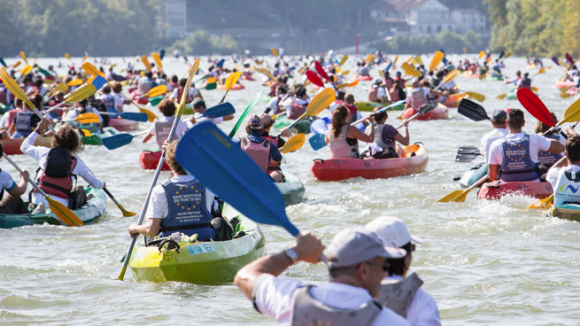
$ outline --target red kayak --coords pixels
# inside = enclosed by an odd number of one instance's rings
[[[241,78],[244,80],[253,81],[255,80],[251,72],[244,72],[243,74],[242,72]]]
[[[428,163],[428,155],[422,143],[418,143],[414,145],[403,147],[405,157],[401,158],[385,159],[377,159],[371,158],[359,159],[349,158],[322,160],[315,160],[310,169],[312,176],[316,179],[322,181],[338,181],[356,177],[361,177],[367,179],[388,178],[409,175],[419,173],[425,171]]]
[[[370,76],[359,76],[355,78],[355,80],[364,81],[368,81],[372,80],[372,77]]]
[[[120,118],[117,119],[113,118],[109,120],[109,126],[114,128],[118,130],[119,131],[133,131],[138,130],[139,122],[137,121],[128,120]]]
[[[241,90],[245,89],[245,86],[241,84],[234,84],[231,89],[232,90]],[[226,89],[226,86],[224,85],[218,84],[217,87],[217,89]]]
[[[561,88],[567,87],[571,87],[576,86],[576,82],[572,81],[564,81],[560,80],[556,82],[556,87],[560,89]]]
[[[439,108],[437,107],[431,111],[421,115],[416,118],[416,120],[431,120],[448,119],[449,117],[448,109]],[[411,108],[405,109],[402,114],[403,119],[408,119],[418,113],[418,109],[412,107]]]
[[[139,93],[135,91],[136,92],[131,93],[130,96],[132,100],[137,103],[143,105],[147,105],[149,102],[149,98],[147,97],[140,97],[143,96]]]
[[[478,199],[496,200],[511,194],[535,197],[538,199],[543,199],[551,196],[554,192],[552,185],[548,182],[512,182],[500,184],[498,181],[494,182],[485,183],[481,188],[478,194]]]
[[[159,150],[157,151],[143,151],[139,158],[139,164],[143,170],[153,170],[157,169],[160,159],[163,151]],[[171,171],[171,170],[165,161],[162,168],[162,171]]]
[[[18,139],[4,139],[0,140],[1,144],[2,143],[4,154],[9,155],[19,155],[23,154],[20,148],[25,138],[20,138]],[[36,146],[41,146],[51,148],[52,146],[51,141],[53,137],[46,137],[38,136],[34,144]]]
[[[450,97],[446,97],[444,102],[441,103],[448,108],[457,108],[459,103],[459,101],[457,101],[454,99]]]

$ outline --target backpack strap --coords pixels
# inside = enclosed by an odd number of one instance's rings
[[[567,179],[574,182],[580,182],[580,172],[569,172],[567,171],[564,173]]]

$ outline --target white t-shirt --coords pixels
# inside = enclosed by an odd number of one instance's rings
[[[538,157],[538,150],[546,151],[550,148],[551,144],[551,140],[539,135],[533,134],[529,134],[530,144],[529,152],[532,162],[537,163],[539,162]],[[503,152],[502,139],[498,139],[492,143],[489,152],[489,158],[488,163],[494,165],[501,165],[503,162]],[[513,140],[522,140],[526,134],[525,132],[521,132],[516,134],[508,134],[504,139]]]
[[[301,105],[307,106],[309,102],[309,101],[301,99],[302,98],[296,98],[288,97],[283,103],[282,101],[282,106],[285,111],[288,111],[290,108],[293,102],[294,100],[296,104]]]
[[[113,93],[114,103],[114,109],[118,112],[116,113],[121,113],[125,112],[123,110],[124,102],[126,99],[124,96],[119,93]]]
[[[430,89],[425,87],[421,87],[421,88],[423,91],[425,98],[429,99],[428,98],[428,97],[431,93],[431,91]],[[413,91],[409,92],[407,97],[406,99],[406,103],[411,104],[412,104],[412,92]]]
[[[278,103],[281,99],[277,97],[272,97],[268,103],[267,108],[271,110],[271,112],[275,113],[277,110]]]
[[[451,89],[456,86],[455,82],[456,81],[452,80],[446,83],[441,85],[440,88],[440,89],[444,90],[448,90]]]
[[[381,86],[379,86],[377,90],[377,94],[376,95],[377,99],[381,99],[382,97],[386,97],[388,100],[388,97],[385,88]]]
[[[504,137],[510,133],[507,129],[495,128],[493,130],[484,135],[481,141],[480,145],[480,149],[481,153],[485,156],[486,164],[489,164],[489,150],[491,145],[495,140],[500,139]]]
[[[15,188],[16,184],[13,179],[9,173],[3,170],[0,173],[0,192],[3,188],[4,189],[9,192],[10,191]]]
[[[150,202],[147,208],[145,216],[147,218],[166,218],[169,210],[168,205],[167,197],[164,189],[162,185],[158,183],[153,189],[151,196]],[[215,195],[211,191],[206,188],[206,207],[211,214],[212,204],[214,210],[217,210],[218,204],[215,199]],[[191,175],[178,175],[171,178],[170,180],[175,183],[178,182],[188,182],[194,179]]]
[[[415,326],[415,325],[428,326],[441,326],[441,317],[436,302],[432,296],[420,288],[416,292],[407,310],[407,315],[406,319],[409,324]],[[383,280],[403,280],[401,276],[396,275],[394,276],[387,277]]]
[[[21,146],[21,149],[23,153],[28,155],[39,162],[39,166],[44,169],[46,165],[48,153],[52,149],[45,147],[33,145],[39,134],[33,131],[23,142]],[[105,184],[101,180],[94,176],[84,163],[77,159],[77,164],[73,170],[73,174],[83,178],[91,186],[97,188],[103,188]],[[48,202],[39,192],[33,192],[32,201],[34,204],[38,204],[42,202],[48,207]],[[68,199],[49,195],[52,199],[61,203],[66,206],[68,206]]]
[[[203,117],[203,114],[201,113],[196,112],[194,115],[195,120],[196,118],[196,123],[198,123],[204,121],[212,121],[215,125],[223,123],[223,117],[213,118],[214,119],[207,117]],[[190,120],[187,120],[187,127],[192,129],[193,125]]]
[[[258,310],[262,313],[270,316],[276,318],[279,325],[290,325],[290,319],[294,304],[293,298],[295,290],[302,286],[302,283],[293,280],[276,278],[272,275],[267,275],[263,277],[255,290],[255,300]],[[346,309],[354,309],[373,299],[366,289],[360,288],[345,284],[331,282],[312,288],[311,294],[315,299],[335,308]],[[387,325],[392,326],[398,326],[409,325],[403,318],[391,310],[383,307],[382,311],[378,314],[371,326]]]
[[[180,101],[182,100],[179,98],[178,97],[179,88],[176,88],[172,91],[171,98],[177,99],[175,100]],[[189,90],[189,94],[187,94],[191,96],[195,99],[199,92],[198,90],[192,87]]]
[[[183,134],[188,130],[188,126],[187,125],[184,121],[180,119],[176,128],[175,134],[175,138],[173,139],[180,139]],[[155,124],[156,123],[152,124],[148,132],[152,135],[156,135],[156,131]],[[157,122],[167,122],[171,117],[163,117],[161,118],[157,118]]]
[[[558,180],[561,175],[565,172],[573,172],[580,173],[580,166],[573,165],[569,165],[563,168],[551,168],[548,173],[545,180],[551,183],[553,187],[555,187]]]
[[[0,120],[0,129],[8,129],[9,121],[9,114],[7,113],[5,113]]]

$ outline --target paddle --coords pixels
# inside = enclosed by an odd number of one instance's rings
[[[343,55],[338,65],[340,67],[342,67],[343,64],[346,63],[347,59],[348,61],[349,56],[346,54],[344,55]]]
[[[84,113],[86,114],[81,114],[74,119],[64,120],[64,119],[61,121],[66,122],[71,122],[75,121],[81,124],[99,123],[100,121],[99,117],[97,114],[93,113]]]
[[[20,52],[20,55],[25,62],[27,65],[28,63],[27,58],[24,52]]]
[[[329,88],[326,88],[314,97],[310,102],[305,113],[301,115],[298,119],[288,126],[288,128],[292,128],[297,124],[303,119],[308,116],[315,116],[321,112],[325,109],[336,100],[336,96],[333,90]],[[282,136],[280,132],[277,137]]]
[[[101,114],[113,116],[122,118],[128,120],[143,122],[147,122],[148,118],[147,114],[134,112],[113,113],[107,112],[98,112]]]
[[[21,71],[21,75],[24,76],[28,74],[32,71],[33,67],[29,65],[26,65]],[[82,84],[82,79],[81,82]]]
[[[83,80],[81,79],[74,79],[76,80],[72,80],[66,84],[69,86],[77,86],[83,84]]]
[[[449,97],[456,101],[459,101],[469,96],[469,94],[465,93],[458,93],[454,94],[450,94]]]
[[[311,148],[315,151],[317,151],[322,148],[328,145],[326,144],[325,139],[325,134],[323,133],[319,133],[321,134],[316,134],[311,137],[310,136],[309,142],[311,146]]]
[[[148,132],[149,131],[144,131],[136,134],[122,133],[116,134],[109,137],[103,138],[103,144],[108,150],[112,150],[126,145],[130,143],[131,143],[132,139],[137,136],[147,134]]]
[[[290,152],[294,152],[302,147],[305,141],[305,134],[301,133],[295,135],[288,139],[284,146],[279,149],[282,154],[286,154]]]
[[[4,67],[8,67],[7,66],[3,58],[0,58],[0,65],[1,63]]]
[[[71,56],[67,53],[66,52],[64,56],[68,59],[72,61]]]
[[[486,98],[485,95],[478,93],[469,91],[465,92],[472,98],[478,101],[483,102],[484,102]]]
[[[560,66],[560,64],[558,58],[555,56],[551,58],[552,60],[556,65]]]
[[[271,51],[272,55],[277,58],[278,56],[278,52],[276,48],[272,48]]]
[[[436,106],[430,105],[423,105],[418,109],[418,113],[406,120],[406,122],[409,122],[421,115],[429,112],[436,108]],[[396,128],[397,130],[403,127],[404,125],[403,123]]]
[[[562,99],[566,99],[572,96],[571,94],[564,92],[559,94],[561,98]]]
[[[17,62],[14,64],[12,66],[13,69],[19,66],[21,63],[19,60],[18,62]]]
[[[94,65],[87,61],[81,65],[81,68],[86,72],[94,76],[100,76],[105,77],[105,74],[99,71]]]
[[[477,157],[482,155],[477,147],[473,146],[466,146],[464,147],[460,147],[457,153],[455,161],[458,162],[469,162],[473,161]]]
[[[541,74],[545,72],[545,67],[543,67],[534,75],[538,75]]]
[[[440,51],[436,51],[429,66],[429,72],[430,72],[434,71],[444,58],[444,54]]]
[[[152,56],[156,64],[159,68],[160,72],[163,72],[163,67],[161,59],[158,53],[153,53]]]
[[[165,160],[165,150],[163,150],[158,166],[151,184],[138,221],[138,225],[142,224],[147,210],[153,189],[157,183],[158,178]],[[179,106],[175,113],[175,117],[168,139],[171,143],[175,134],[177,126],[183,113],[186,104],[187,92],[183,92]],[[133,236],[124,261],[123,266],[117,279],[123,281],[128,264],[130,260],[133,248],[137,240],[138,236]],[[197,58],[190,70],[186,85],[184,89],[188,90],[192,80],[199,67],[200,59]],[[213,125],[213,122],[209,121],[205,121],[198,124],[203,124],[208,123]]]
[[[236,133],[239,127],[247,115],[255,106],[259,101],[262,95],[262,91],[261,90],[249,104],[232,129],[229,134],[229,137],[232,138]]]
[[[405,72],[406,74],[415,77],[419,77],[423,75],[413,67],[407,63],[406,62],[402,64],[402,68]]]
[[[309,81],[313,84],[319,87],[324,88],[324,84],[323,82],[317,74],[312,71],[308,70],[310,71],[306,71],[306,76]]]
[[[357,86],[359,84],[359,80],[358,79],[350,83],[344,83],[337,86],[337,89],[347,88]]]
[[[565,56],[568,62],[572,65],[574,64],[574,61],[571,55],[567,52],[566,52]]]
[[[545,124],[549,126],[553,127],[555,124],[551,115],[544,103],[530,90],[526,88],[521,88],[516,93],[519,101],[530,114]]]
[[[479,60],[485,55],[485,51],[481,51],[479,54],[478,60]]]
[[[237,82],[241,74],[242,73],[238,71],[229,75],[225,83],[226,91],[223,97],[220,102],[221,103],[223,103],[228,93],[231,89]]]
[[[486,175],[483,177],[475,183],[466,189],[464,190],[456,190],[445,196],[437,201],[438,202],[464,202],[466,198],[466,197],[471,190],[487,180],[488,176]]]
[[[147,70],[147,71],[151,71],[152,69],[152,67],[146,55],[143,55],[141,58],[141,60]]]
[[[461,73],[462,72],[457,69],[452,70],[454,71],[449,72],[434,90],[436,90],[443,85],[453,80],[461,74]]]
[[[406,100],[400,100],[382,108],[376,112],[374,112],[369,116],[374,116],[382,112],[386,111],[391,108],[398,106],[406,102]],[[366,117],[361,119],[360,119],[350,124],[351,125],[356,125],[368,119],[368,117]],[[423,108],[424,107],[421,107],[419,111]]]
[[[203,117],[207,117],[212,119],[227,116],[235,113],[235,110],[233,106],[228,102],[224,103],[222,103],[212,107],[206,110],[202,116]]]
[[[165,85],[159,85],[149,90],[151,91],[148,92],[148,93],[141,96],[139,97],[142,98],[148,97],[150,98],[154,97],[161,96],[167,93],[167,86]]]
[[[321,65],[318,61],[314,61],[315,69],[321,77],[330,82],[333,88],[338,92],[338,90],[334,84],[334,81],[330,78]]]
[[[476,122],[486,120],[490,121],[490,117],[487,114],[484,108],[480,105],[468,99],[462,99],[459,104],[458,109],[458,113]]]

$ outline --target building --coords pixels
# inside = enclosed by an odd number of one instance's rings
[[[165,29],[164,36],[167,38],[182,38],[186,36],[187,22],[187,0],[163,0],[161,4],[163,7],[164,31]]]
[[[460,33],[464,33],[469,30],[472,30],[479,33],[483,33],[487,32],[486,23],[487,17],[477,10],[473,9],[456,9],[451,12],[451,19],[455,22],[456,26],[456,32]]]

